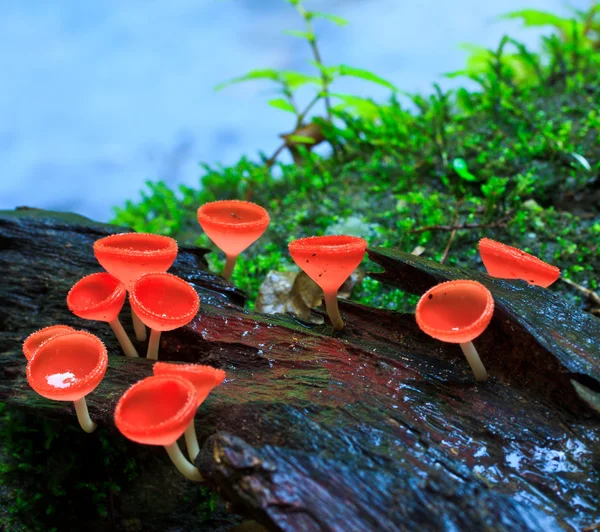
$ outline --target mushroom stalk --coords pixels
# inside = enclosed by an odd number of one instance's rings
[[[83,396],[82,398],[74,401],[77,418],[81,427],[85,432],[90,433],[94,432],[97,427],[96,423],[91,420],[85,399]]]
[[[177,442],[164,446],[173,463],[181,474],[190,480],[200,482],[204,481],[204,480],[197,468],[190,463],[185,457],[178,446]]]
[[[339,331],[343,329],[345,325],[343,320],[340,314],[338,306],[337,293],[333,292],[334,293],[325,293],[324,296],[326,307],[326,309],[335,331]]]
[[[460,345],[475,376],[477,382],[486,382],[488,379],[487,371],[483,364],[473,343],[474,342],[467,342],[459,344]]]
[[[161,331],[157,330],[151,329],[151,332],[148,347],[147,355],[147,359],[158,360],[158,353],[160,342]]]
[[[139,357],[137,351],[128,336],[118,318],[113,321],[109,323],[124,352],[127,357]]]
[[[194,419],[192,419],[185,432],[185,438],[188,454],[191,460],[194,462],[200,451],[197,437],[195,429]]]
[[[238,255],[229,255],[229,253],[226,257],[226,262],[223,270],[221,275],[228,281],[230,280],[237,260]]]
[[[132,320],[133,325],[136,338],[139,341],[146,341],[147,337],[147,333],[145,324],[143,323],[132,308],[131,310]]]

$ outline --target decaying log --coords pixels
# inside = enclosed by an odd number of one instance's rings
[[[291,316],[267,316],[243,309],[244,294],[206,270],[203,250],[183,249],[172,271],[193,283],[203,301],[199,315],[190,325],[162,336],[161,359],[199,362],[226,369],[228,380],[214,391],[199,411],[195,423],[203,447],[197,463],[211,484],[240,509],[274,530],[571,530],[600,522],[600,417],[575,391],[570,380],[598,392],[600,320],[572,309],[544,291],[488,278],[484,275],[445,267],[435,274],[433,263],[377,249],[369,255],[387,269],[379,278],[420,293],[440,279],[476,276],[492,290],[498,309],[488,330],[475,342],[492,379],[477,386],[459,347],[435,341],[419,332],[413,316],[341,302],[347,328],[333,335],[330,326],[306,323]],[[98,423],[111,427],[113,406],[128,385],[151,373],[150,361],[123,358],[105,325],[81,321],[70,314],[63,301],[70,285],[83,275],[99,270],[90,248],[95,239],[121,229],[61,214],[27,210],[0,213],[0,353],[0,401],[75,423],[72,408],[37,397],[26,383],[20,343],[31,331],[58,321],[90,330],[105,340],[111,354],[107,377],[88,399],[91,414]],[[561,324],[543,317],[560,316]]]

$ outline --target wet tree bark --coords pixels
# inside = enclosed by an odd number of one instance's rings
[[[196,462],[209,483],[239,510],[275,530],[571,530],[600,522],[600,417],[588,403],[600,390],[600,320],[567,305],[545,289],[487,278],[484,274],[453,269],[396,251],[371,249],[369,257],[387,270],[378,278],[419,294],[440,280],[468,277],[483,281],[493,293],[497,309],[491,325],[475,343],[491,377],[486,384],[476,384],[459,347],[434,341],[419,331],[412,316],[346,303],[339,305],[348,327],[335,335],[328,324],[314,325],[289,316],[268,316],[244,310],[244,294],[205,269],[204,250],[183,248],[172,271],[192,283],[202,299],[199,315],[188,327],[162,335],[160,359],[203,363],[226,369],[227,379],[199,409],[195,424],[203,449]],[[64,301],[70,286],[81,276],[100,270],[92,254],[93,240],[124,229],[95,223],[76,216],[32,210],[0,212],[0,402],[75,424],[72,406],[42,399],[27,386],[20,344],[31,331],[62,322],[100,335],[112,354],[105,379],[88,400],[90,415],[102,426],[111,427],[115,402],[129,385],[151,373],[151,361],[124,358],[106,324],[84,322],[70,314]],[[587,394],[582,400],[573,385]]]

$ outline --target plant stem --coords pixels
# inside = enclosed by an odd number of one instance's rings
[[[147,355],[147,359],[154,360],[158,360],[158,354],[160,342],[161,331],[151,329],[151,332],[148,347]]]
[[[190,480],[198,482],[202,482],[204,480],[197,468],[187,460],[181,451],[176,441],[174,443],[164,446],[173,463],[181,474]]]
[[[90,433],[94,432],[97,426],[90,418],[85,397],[82,398],[75,401],[74,402],[77,418],[81,427],[85,432]]]
[[[228,281],[230,280],[233,271],[237,260],[238,255],[227,255],[226,258],[226,263],[221,275]]]
[[[194,419],[192,419],[185,432],[185,438],[187,450],[191,461],[195,461],[196,458],[200,451],[196,433]]]
[[[324,296],[327,312],[332,323],[334,331],[339,331],[343,329],[345,325],[338,308],[337,292],[330,292],[324,294]]]
[[[460,345],[475,376],[477,382],[486,382],[488,378],[487,372],[481,360],[475,347],[472,342],[467,342],[465,343],[461,343]]]
[[[136,338],[139,341],[146,341],[147,336],[146,327],[131,307],[132,320]]]
[[[323,69],[324,65],[322,59],[314,34],[313,26],[311,22],[310,13],[298,2],[296,5],[297,10],[303,18],[308,32],[312,36],[308,40],[316,63],[319,65],[320,76],[322,81],[322,90],[328,119],[330,122],[332,117],[331,112],[331,103],[329,93],[329,83],[330,81],[328,76]]]
[[[113,321],[109,323],[124,352],[127,357],[139,357],[137,351],[128,336],[118,318]]]

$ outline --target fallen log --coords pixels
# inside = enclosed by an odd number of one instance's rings
[[[274,530],[565,530],[592,525],[600,520],[599,490],[600,418],[571,386],[572,379],[595,394],[600,366],[598,348],[599,324],[559,301],[512,283],[490,279],[485,275],[445,267],[439,278],[433,275],[434,264],[372,249],[369,256],[387,269],[379,277],[420,293],[440,279],[480,275],[495,297],[498,309],[491,325],[476,342],[491,378],[485,385],[476,385],[459,347],[438,342],[420,333],[413,316],[346,303],[340,305],[348,327],[333,335],[330,326],[307,323],[292,316],[268,316],[243,309],[244,294],[205,269],[204,250],[183,248],[172,272],[191,282],[202,299],[199,315],[189,326],[162,335],[161,359],[206,363],[227,370],[227,381],[214,391],[195,417],[202,448],[197,464],[211,485],[237,508]],[[75,424],[72,408],[40,398],[27,386],[20,343],[32,330],[58,322],[90,330],[105,340],[111,354],[106,378],[88,400],[91,416],[100,424],[111,428],[114,405],[127,386],[152,372],[150,361],[123,358],[105,325],[81,321],[70,314],[63,301],[69,286],[83,275],[99,270],[90,248],[95,239],[123,229],[56,213],[26,210],[0,213],[0,326],[0,402]],[[559,328],[550,320],[526,318],[532,313],[564,318]],[[563,330],[570,342],[544,340]],[[514,313],[510,312],[512,297],[519,298]]]

